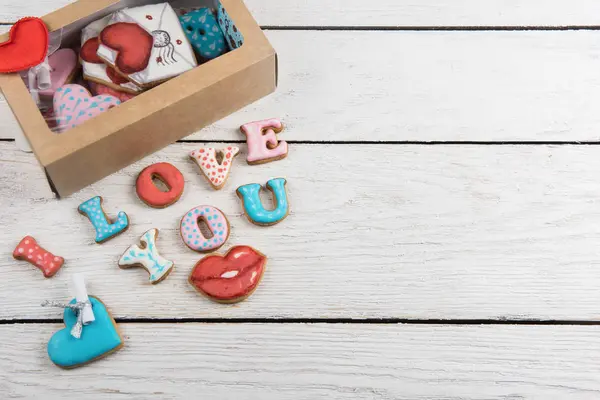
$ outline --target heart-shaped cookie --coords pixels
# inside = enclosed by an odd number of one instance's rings
[[[106,69],[106,73],[108,77],[111,81],[117,85],[119,85],[130,82],[127,79],[120,75],[111,67],[107,66],[97,54],[98,49],[100,44],[98,37],[94,37],[85,42],[81,49],[80,54],[81,59],[86,62],[94,64],[100,64]]]
[[[70,84],[58,88],[54,96],[53,105],[55,117],[58,125],[57,128],[61,133],[69,129],[76,127],[106,111],[111,108],[121,104],[121,100],[109,95],[101,95],[92,97],[88,90],[80,85]]]
[[[38,92],[41,96],[52,97],[58,88],[71,82],[77,70],[78,62],[76,53],[71,49],[60,49],[49,57],[49,64],[51,68],[50,77],[51,75],[51,87],[49,88]]]
[[[65,328],[55,333],[48,343],[47,350],[51,361],[58,366],[64,368],[74,368],[96,360],[118,350],[123,346],[124,342],[116,326],[114,319],[100,300],[94,297],[89,298],[91,303],[95,321],[83,327],[81,336],[78,340],[71,335],[71,330],[77,321],[77,314],[70,309],[65,309],[64,317]],[[70,304],[75,304],[77,300],[73,299]]]
[[[249,246],[236,246],[229,250],[225,256],[215,255],[210,255],[200,260],[193,269],[189,279],[190,284],[201,293],[214,301],[222,303],[234,303],[242,301],[251,295],[256,289],[262,278],[266,267],[267,257]]]
[[[91,81],[88,82],[92,94],[97,95],[109,95],[114,97],[118,99],[122,102],[125,102],[137,96],[130,93],[117,91],[110,87],[102,84]]]
[[[44,22],[38,18],[28,17],[20,20],[11,28],[8,41],[0,44],[0,73],[11,73],[26,70],[43,62],[48,52],[49,38],[48,30]]]
[[[152,35],[135,23],[119,22],[108,26],[102,31],[99,38],[100,43],[119,53],[113,63],[121,73],[128,74],[132,74],[146,69],[148,65],[152,51],[154,40]]]

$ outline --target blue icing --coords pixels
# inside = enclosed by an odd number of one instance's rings
[[[49,357],[56,364],[64,368],[74,367],[92,361],[97,358],[118,348],[123,342],[115,326],[112,318],[103,303],[91,296],[90,301],[92,305],[95,321],[83,327],[81,338],[77,339],[70,335],[70,331],[75,324],[77,319],[76,313],[69,309],[65,309],[64,314],[64,320],[66,327],[54,334],[48,343],[47,349]],[[74,299],[69,303],[73,304],[77,301]]]
[[[188,39],[201,58],[205,60],[210,60],[220,56],[229,50],[226,44],[226,40],[217,20],[209,8],[203,8],[188,13],[180,17],[180,22]]]
[[[226,41],[231,51],[232,50],[237,49],[243,45],[244,40],[243,36],[234,23],[222,5],[223,4],[219,4],[218,11],[218,20],[220,27],[226,38]]]
[[[127,215],[123,212],[119,212],[117,221],[111,224],[110,225],[101,206],[101,198],[97,196],[81,204],[78,209],[89,218],[96,231],[96,236],[95,241],[99,243],[103,242],[117,235],[127,229],[129,222]]]
[[[275,198],[276,206],[275,210],[266,210],[263,206],[259,194],[262,186],[258,184],[250,184],[242,186],[237,189],[238,194],[241,196],[246,214],[251,221],[260,225],[270,225],[275,224],[283,220],[287,215],[289,211],[289,206],[285,186],[286,180],[282,178],[276,178],[267,182],[267,186],[273,193]]]

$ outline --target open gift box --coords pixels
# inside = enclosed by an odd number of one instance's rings
[[[220,119],[274,91],[277,85],[277,54],[241,0],[176,0],[170,2],[174,7],[210,7],[216,9],[222,5],[243,37],[243,44],[238,48],[186,72],[141,94],[66,132],[58,134],[51,131],[19,74],[0,75],[0,87],[35,155],[44,169],[52,190],[60,196],[67,196]],[[60,33],[63,45],[78,46],[81,30],[89,24],[120,9],[164,2],[156,0],[80,0],[42,18],[53,36]],[[8,40],[8,35],[0,36],[0,42]]]

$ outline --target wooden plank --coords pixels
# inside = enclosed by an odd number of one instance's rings
[[[255,167],[246,166],[241,155],[225,188],[219,192],[211,191],[186,154],[199,145],[178,143],[60,202],[48,198],[49,192],[32,156],[12,150],[10,143],[1,143],[0,194],[0,241],[7,247],[0,255],[0,319],[56,317],[56,311],[38,306],[44,300],[68,300],[70,275],[76,271],[87,275],[91,292],[103,298],[120,318],[297,318],[536,319],[597,320],[599,315],[600,219],[599,146],[396,146],[374,145],[293,145],[288,160]],[[252,245],[271,258],[260,289],[246,302],[235,306],[216,305],[201,297],[187,284],[188,273],[201,256],[186,248],[179,237],[179,220],[190,208],[207,203],[221,208],[231,221],[232,235],[225,249],[238,244]],[[281,224],[268,228],[255,227],[245,219],[234,188],[250,182],[264,183],[272,177],[287,177],[292,214]],[[152,210],[138,201],[133,188],[136,176],[144,166],[159,161],[170,161],[184,173],[187,181],[186,192],[178,203],[164,210]],[[124,250],[150,228],[163,229],[158,243],[163,255],[176,261],[176,271],[156,287],[150,286],[144,270],[119,270],[116,262]],[[128,232],[103,245],[94,244],[91,224],[75,210],[79,204],[95,195],[103,195],[109,217],[123,209],[133,220]],[[52,251],[67,258],[67,264],[54,279],[43,279],[37,268],[13,260],[9,252],[25,234],[31,234]]]
[[[247,6],[260,24],[266,26],[338,26],[413,27],[440,26],[548,26],[583,25],[598,25],[600,21],[600,5],[595,0],[574,0],[567,2],[556,0],[549,1],[543,0],[489,0],[484,2],[476,0],[463,0],[459,2],[451,0],[380,0],[376,2],[360,0],[336,0],[324,2],[316,0],[290,1],[246,0]],[[0,22],[13,22],[22,16],[31,15],[41,16],[71,2],[70,0],[38,0],[20,3],[9,0],[0,0]]]
[[[439,326],[390,325],[204,324],[120,324],[127,343],[123,349],[107,358],[79,369],[66,371],[53,366],[46,354],[46,341],[60,326],[56,324],[0,325],[0,390],[10,398],[81,399],[114,399],[117,395],[131,399],[161,398],[165,399],[188,398],[192,392],[209,399],[319,400],[374,399],[471,399],[494,398],[587,399],[599,397],[600,379],[597,372],[597,360],[600,355],[599,326]]]
[[[276,93],[193,135],[190,139],[219,140],[243,140],[238,128],[242,123],[273,116],[281,117],[288,127],[282,138],[293,141],[596,141],[600,117],[595,105],[600,103],[600,56],[600,45],[596,31],[540,32],[314,32],[270,31],[268,36],[280,54],[280,87]],[[16,123],[8,107],[3,102],[0,106],[0,138],[12,138]]]

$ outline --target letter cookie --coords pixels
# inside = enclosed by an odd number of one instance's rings
[[[254,224],[261,226],[269,226],[277,224],[287,217],[289,213],[289,205],[285,186],[287,182],[284,178],[276,178],[267,182],[267,187],[273,194],[276,207],[274,210],[266,210],[263,206],[259,194],[262,185],[256,184],[250,184],[242,186],[237,189],[237,193],[242,201],[247,218]]]
[[[78,319],[77,313],[69,308],[65,308],[63,317],[65,328],[55,333],[48,342],[47,351],[52,362],[61,368],[70,369],[78,367],[104,357],[122,348],[124,343],[123,339],[112,316],[100,299],[90,296],[89,300],[91,304],[94,316],[94,321],[83,326],[80,339],[76,339],[71,335],[71,331]],[[73,299],[69,304],[75,304],[77,299]]]
[[[166,278],[172,270],[174,266],[173,262],[160,256],[156,247],[156,242],[159,233],[158,229],[151,229],[144,234],[140,240],[142,247],[140,247],[136,244],[129,247],[119,260],[119,266],[124,269],[132,267],[143,267],[150,273],[150,283],[157,284]]]
[[[185,184],[184,178],[181,172],[175,167],[168,163],[157,163],[145,168],[138,177],[136,184],[136,191],[140,199],[149,206],[156,208],[166,208],[178,201],[183,193]],[[168,193],[162,191],[153,183],[153,178],[160,179],[169,189]]]
[[[56,256],[39,246],[39,245],[34,238],[30,236],[27,236],[22,239],[13,252],[13,257],[17,260],[27,261],[41,270],[46,278],[54,276],[63,265],[65,260],[62,257]]]
[[[121,101],[112,96],[98,96],[92,97],[90,93],[82,86],[75,84],[70,84],[58,88],[54,96],[53,107],[56,120],[58,125],[57,130],[62,133],[69,129],[76,127],[116,106],[120,105]]]
[[[213,148],[204,148],[192,151],[189,156],[197,163],[205,177],[215,190],[220,190],[225,184],[231,170],[234,158],[239,154],[240,149],[237,147],[227,147],[226,149],[220,150]],[[217,158],[217,151],[222,155],[220,164]]]
[[[229,237],[230,232],[230,228],[228,220],[221,210],[211,206],[200,206],[191,210],[182,218],[180,230],[182,239],[187,246],[191,249],[198,252],[208,252],[216,250],[225,244]],[[206,238],[200,229],[199,223],[200,219],[204,221],[212,233],[212,237]]]
[[[267,120],[254,122],[243,125],[240,129],[247,137],[248,152],[247,163],[253,165],[262,164],[283,159],[288,155],[288,144],[284,141],[278,142],[276,134],[282,132],[284,128],[281,122],[277,119],[269,119]]]
[[[78,209],[81,214],[87,216],[92,224],[96,231],[95,243],[102,243],[114,237],[127,230],[129,223],[128,215],[124,212],[119,212],[117,221],[109,224],[109,221],[102,208],[102,197],[96,196],[81,204]]]
[[[266,267],[267,257],[251,247],[247,246],[236,246],[229,250],[225,256],[217,255],[210,255],[205,257],[196,264],[189,278],[189,283],[202,294],[214,301],[221,303],[235,303],[245,300],[257,289]]]

